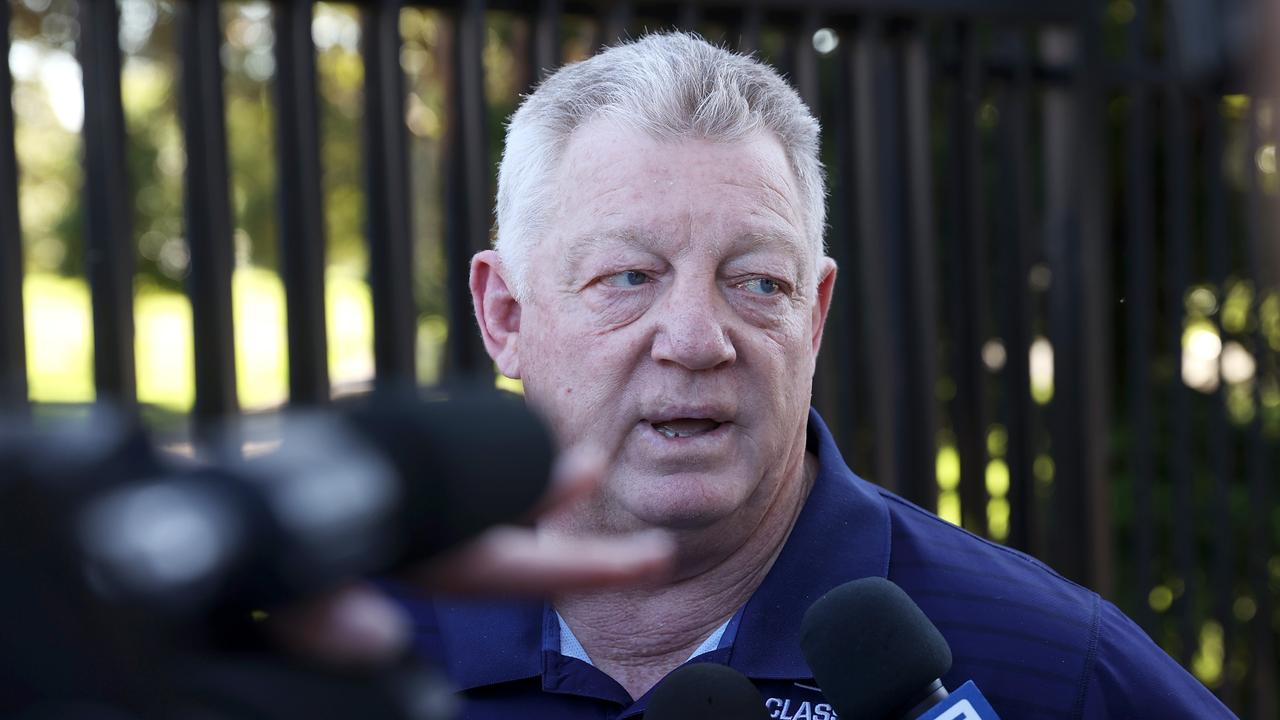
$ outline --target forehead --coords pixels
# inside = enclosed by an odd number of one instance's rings
[[[553,235],[561,241],[542,244],[557,254],[570,250],[563,243],[624,238],[634,242],[664,239],[704,245],[763,238],[779,240],[799,254],[807,254],[798,186],[780,141],[772,134],[763,131],[729,141],[688,138],[661,139],[599,119],[578,129],[569,140],[555,177]]]

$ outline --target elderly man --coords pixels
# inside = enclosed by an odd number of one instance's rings
[[[836,717],[814,682],[798,643],[800,619],[813,600],[844,581],[867,576],[887,577],[905,588],[941,630],[956,657],[948,687],[973,678],[1002,717],[1206,717],[1231,715],[1114,607],[1027,556],[985,542],[858,478],[847,468],[821,419],[809,408],[812,377],[837,273],[823,249],[824,193],[817,123],[793,90],[769,67],[684,34],[661,34],[623,45],[557,71],[526,100],[511,121],[499,177],[497,247],[473,258],[471,286],[483,342],[504,376],[522,379],[528,402],[545,416],[564,447],[588,445],[610,459],[600,492],[542,521],[539,531],[548,537],[610,536],[658,527],[675,538],[675,568],[663,581],[629,588],[561,594],[551,602],[410,601],[420,651],[440,659],[468,699],[467,718],[625,718],[643,713],[648,691],[690,659],[726,663],[754,680],[774,717],[792,720]]]

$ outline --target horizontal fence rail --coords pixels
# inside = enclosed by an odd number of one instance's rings
[[[1274,718],[1280,560],[1274,504],[1280,434],[1280,234],[1275,222],[1280,105],[1238,70],[1192,77],[1178,43],[1181,2],[1162,1],[886,0],[643,2],[288,2],[5,0],[0,5],[0,48],[11,61],[0,77],[0,232],[0,405],[25,413],[62,415],[97,397],[134,408],[161,429],[199,442],[222,418],[294,404],[314,405],[374,386],[495,377],[471,318],[469,257],[489,245],[495,169],[505,117],[549,70],[647,30],[682,28],[765,60],[784,72],[821,121],[829,191],[828,252],[842,268],[815,380],[815,400],[854,469],[973,532],[1030,552],[1115,601],[1243,717]],[[79,99],[56,89],[67,76],[81,81]]]

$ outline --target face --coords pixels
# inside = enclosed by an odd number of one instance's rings
[[[613,459],[602,495],[575,522],[613,531],[646,527],[695,528],[766,514],[801,478],[813,369],[834,276],[834,262],[816,256],[804,233],[801,196],[779,141],[765,132],[735,143],[689,139],[662,141],[600,121],[580,128],[571,139],[556,179],[558,199],[544,237],[531,254],[526,273],[529,292],[521,302],[484,297],[485,285],[504,291],[501,265],[494,255],[476,261],[488,282],[472,281],[486,341],[502,372],[522,378],[528,401],[549,419],[562,445],[591,444]]]

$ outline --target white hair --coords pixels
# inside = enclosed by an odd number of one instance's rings
[[[498,179],[495,246],[508,270],[510,287],[517,300],[527,297],[527,257],[546,229],[548,211],[554,203],[552,179],[573,131],[593,119],[604,116],[659,139],[692,137],[735,142],[762,130],[772,132],[781,143],[802,195],[805,231],[816,260],[822,257],[826,207],[824,177],[819,154],[819,124],[799,96],[774,69],[755,59],[715,46],[691,33],[659,33],[609,48],[591,58],[563,67],[545,79],[510,118]]]

